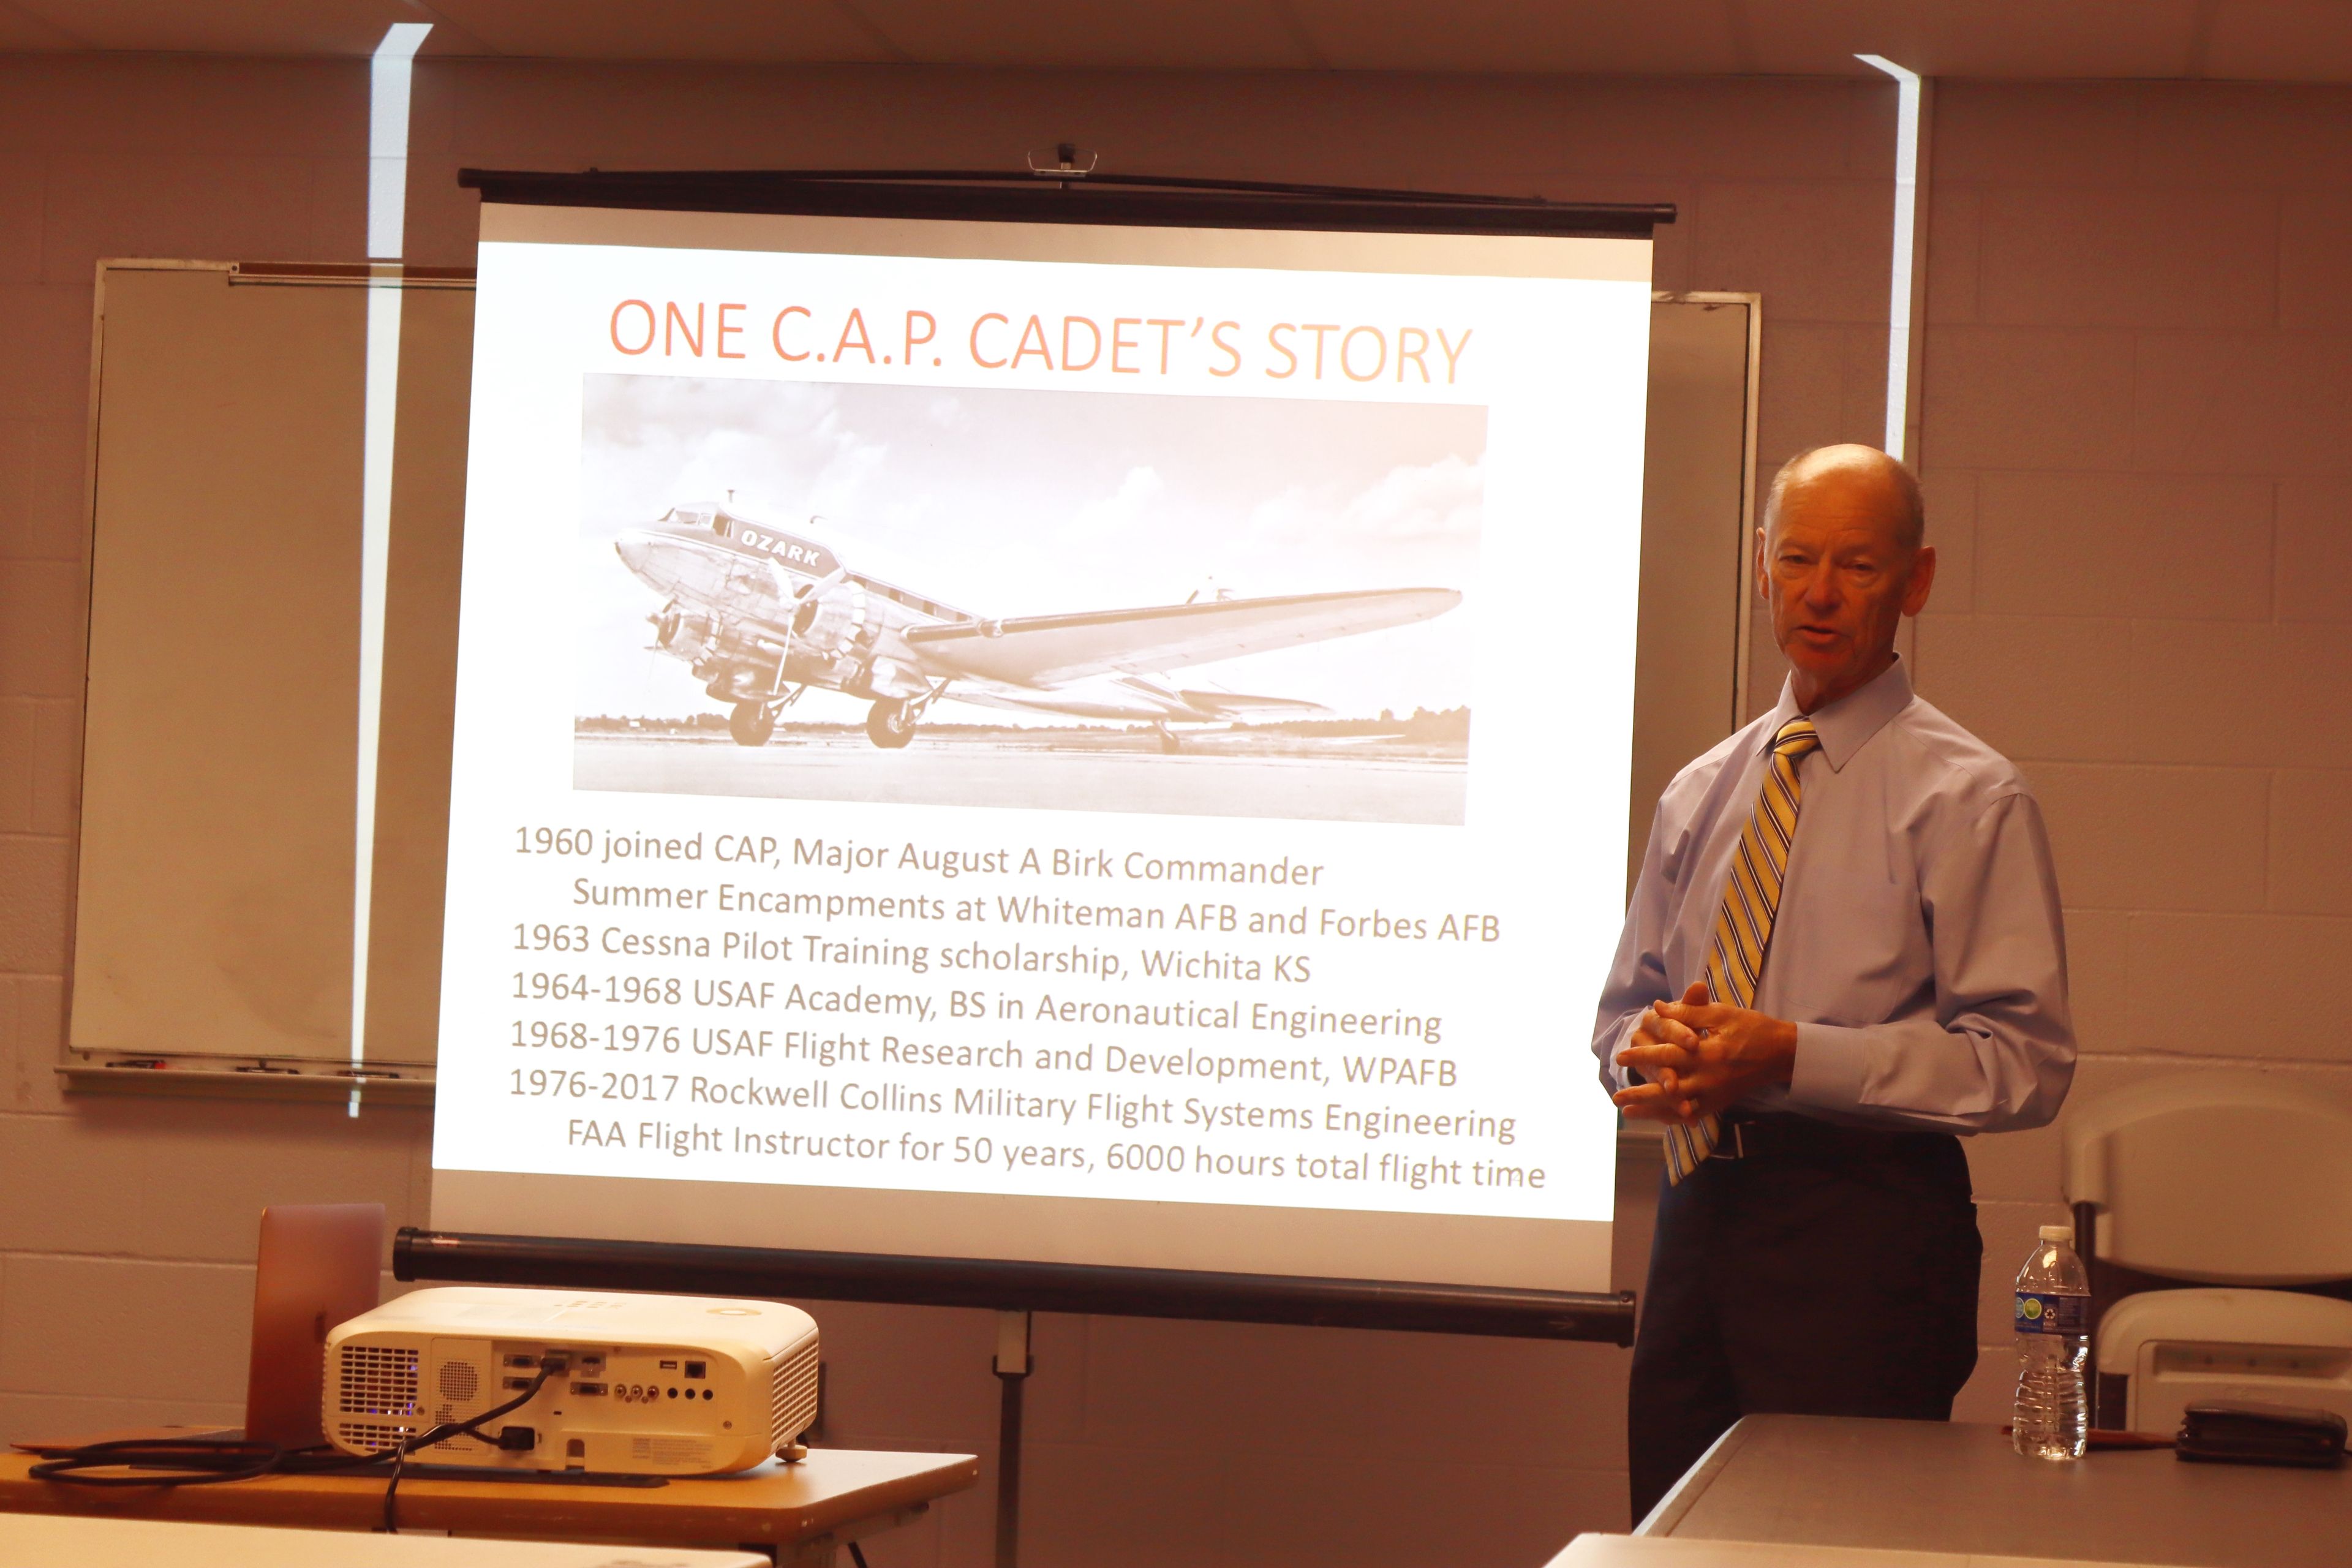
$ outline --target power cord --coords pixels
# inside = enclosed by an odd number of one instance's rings
[[[397,1533],[396,1493],[409,1455],[461,1435],[497,1444],[481,1427],[526,1405],[552,1376],[569,1370],[569,1355],[552,1353],[541,1356],[537,1374],[514,1398],[464,1421],[443,1423],[397,1442],[390,1450],[358,1457],[317,1449],[289,1450],[267,1443],[193,1439],[117,1439],[90,1444],[47,1457],[28,1468],[29,1478],[91,1488],[169,1487],[241,1481],[272,1474],[319,1474],[366,1468],[389,1462],[392,1468],[383,1502],[383,1530]],[[128,1475],[87,1473],[124,1468],[148,1473]]]
[[[518,1410],[532,1399],[551,1375],[569,1370],[569,1355],[551,1353],[541,1356],[538,1373],[524,1390],[508,1402],[460,1423],[445,1423],[395,1445],[392,1454],[393,1472],[386,1489],[383,1505],[383,1528],[386,1533],[397,1533],[396,1495],[407,1455],[456,1436],[467,1436],[495,1443],[479,1430],[483,1425]]]
[[[91,1443],[40,1460],[28,1468],[28,1477],[89,1488],[120,1488],[188,1485],[247,1479],[279,1471],[289,1455],[276,1444],[191,1439],[118,1439]],[[90,1468],[173,1469],[171,1476],[80,1474]]]

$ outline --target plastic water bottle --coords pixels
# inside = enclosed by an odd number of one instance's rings
[[[2040,1241],[2018,1274],[2015,1282],[2014,1323],[2019,1368],[2013,1415],[2013,1446],[2021,1455],[2056,1461],[2078,1460],[2085,1451],[2088,1426],[2085,1373],[2089,1287],[2084,1265],[2072,1247],[2072,1226],[2058,1225],[2039,1227]]]

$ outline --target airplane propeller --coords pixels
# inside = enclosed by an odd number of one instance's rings
[[[804,636],[814,622],[824,597],[846,578],[846,565],[838,565],[824,577],[803,585],[794,592],[793,599],[795,608],[791,618],[791,626],[794,637]]]

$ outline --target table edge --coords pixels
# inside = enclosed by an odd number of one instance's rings
[[[1669,1537],[1748,1438],[1748,1418],[1743,1416],[1719,1436],[1697,1461],[1675,1484],[1630,1533],[1643,1537]]]
[[[290,1477],[202,1487],[176,1493],[165,1487],[100,1490],[37,1480],[23,1473],[33,1458],[19,1453],[0,1453],[0,1511],[352,1529],[372,1528],[384,1477]],[[980,1479],[978,1455],[900,1450],[817,1450],[934,1460],[910,1473],[802,1503],[764,1507],[716,1496],[668,1502],[673,1514],[664,1530],[642,1532],[619,1518],[599,1522],[623,1526],[616,1533],[675,1542],[719,1537],[797,1545],[966,1489]],[[662,1492],[546,1487],[540,1495],[496,1494],[499,1528],[485,1531],[481,1510],[492,1499],[476,1489],[510,1489],[529,1483],[410,1477],[399,1488],[403,1521],[415,1528],[499,1534],[598,1531],[582,1510],[655,1507]],[[325,1487],[270,1485],[273,1480],[331,1483]],[[677,1478],[722,1486],[728,1478]],[[350,1519],[320,1519],[340,1510]]]

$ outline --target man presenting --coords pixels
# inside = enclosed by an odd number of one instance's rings
[[[1602,1079],[1627,1116],[1665,1123],[1666,1165],[1628,1406],[1633,1517],[1638,1521],[1727,1427],[1748,1412],[1830,1414],[1943,1420],[1973,1367],[1980,1243],[1967,1163],[1954,1134],[2035,1127],[2052,1120],[2069,1088],[2074,1058],[2057,887],[2038,806],[2014,766],[1914,693],[1893,646],[1901,620],[1926,605],[1936,571],[1916,480],[1876,449],[1842,445],[1799,455],[1777,474],[1757,540],[1756,577],[1790,672],[1776,708],[1687,766],[1664,791],[1595,1026]]]

